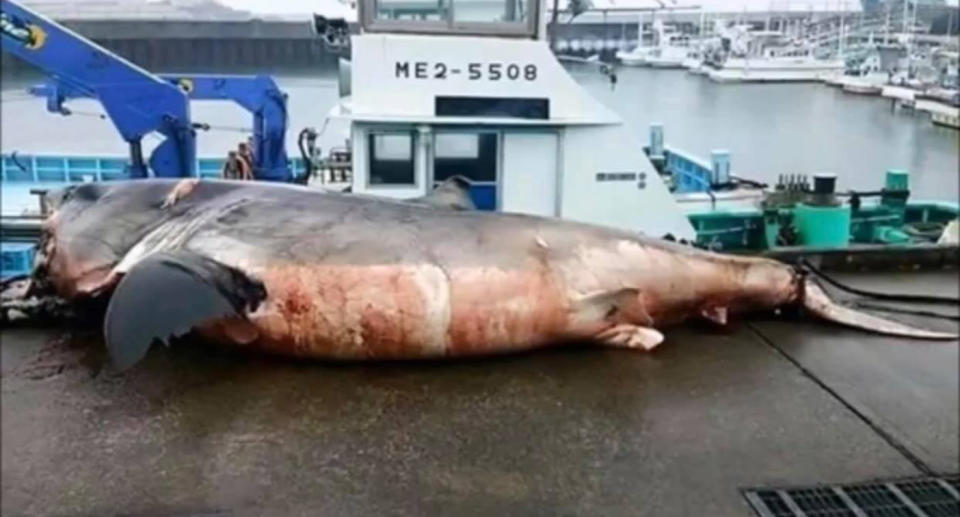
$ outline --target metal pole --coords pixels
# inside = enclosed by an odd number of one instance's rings
[[[890,17],[891,13],[891,7],[889,3],[885,3],[885,10],[886,18],[885,16],[884,35],[884,45],[889,44]]]
[[[843,56],[845,33],[845,26],[844,17],[841,13],[840,20],[840,30],[838,44],[838,55]]]
[[[903,16],[903,32],[906,33],[908,32],[907,28],[908,18],[908,0],[903,0],[903,7],[904,5],[903,13],[902,18]]]
[[[911,31],[915,30],[918,11],[918,3],[915,2],[915,3],[913,7],[913,15],[911,27]]]
[[[134,178],[145,178],[149,176],[147,166],[145,165],[142,152],[141,142],[139,139],[134,141],[129,142],[129,146],[131,165],[131,176]]]
[[[643,14],[644,13],[640,12],[636,15],[638,16],[637,28],[638,26],[637,33],[638,31],[637,38],[637,46],[640,47],[643,45]]]

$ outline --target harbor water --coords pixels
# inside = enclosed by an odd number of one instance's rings
[[[855,96],[820,84],[719,84],[684,71],[618,68],[619,80],[615,87],[594,66],[570,65],[569,70],[583,87],[625,119],[637,136],[637,145],[645,144],[650,123],[663,123],[667,145],[707,158],[712,149],[728,149],[732,155],[732,172],[738,176],[773,183],[780,174],[836,173],[839,177],[838,189],[876,190],[883,185],[884,171],[893,168],[910,170],[912,199],[957,201],[958,197],[958,132],[932,125],[927,114],[893,110],[888,99]],[[2,137],[0,147],[4,153],[125,155],[126,147],[95,101],[74,101],[69,104],[75,115],[65,117],[45,112],[44,100],[30,97],[24,88],[43,79],[40,75],[5,77],[2,84]],[[290,153],[296,152],[296,135],[302,127],[324,128],[321,143],[324,149],[345,144],[347,124],[332,120],[324,127],[324,119],[338,98],[335,69],[271,71],[289,96],[290,128],[287,138]],[[210,124],[213,129],[199,136],[199,156],[220,156],[243,139],[251,117],[238,106],[220,102],[195,102],[192,106],[193,121]],[[148,149],[160,139],[153,136],[144,143]],[[222,70],[209,72],[234,73],[239,71]]]

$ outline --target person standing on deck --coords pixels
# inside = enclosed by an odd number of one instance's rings
[[[243,142],[239,143],[237,152],[244,173],[240,179],[247,180],[253,180],[253,166],[254,160],[250,144]]]
[[[221,178],[229,180],[240,179],[241,170],[240,172],[241,164],[236,151],[229,151],[225,162],[221,171]]]
[[[237,147],[237,153],[244,165],[246,165],[248,176],[240,179],[253,180],[253,149],[248,142],[241,142]]]

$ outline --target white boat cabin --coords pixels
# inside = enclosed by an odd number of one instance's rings
[[[360,33],[352,37],[349,82],[330,118],[349,121],[353,192],[401,198],[420,197],[449,176],[460,175],[472,181],[471,196],[480,209],[551,216],[611,226],[658,236],[668,234],[693,240],[694,231],[642,149],[641,134],[627,129],[620,117],[584,91],[557,61],[547,44],[540,0],[360,0]]]

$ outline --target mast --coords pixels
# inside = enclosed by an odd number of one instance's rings
[[[884,43],[885,45],[889,44],[890,21],[891,11],[891,7],[889,3],[885,2],[885,14],[884,37]]]
[[[842,57],[844,49],[845,31],[845,18],[842,10],[841,12],[840,17],[839,35],[838,42],[838,57]],[[841,5],[841,9],[843,8]]]
[[[909,4],[908,0],[903,0],[903,16],[902,14],[903,22],[903,31],[905,34],[909,33],[907,26],[908,22],[908,12]]]

